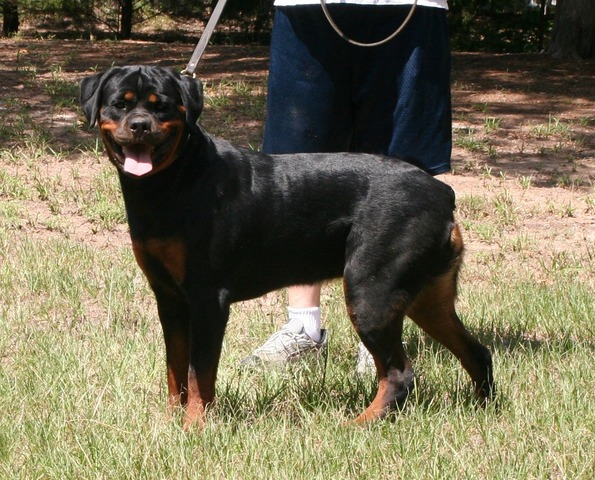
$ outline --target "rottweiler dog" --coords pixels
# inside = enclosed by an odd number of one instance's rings
[[[217,370],[231,303],[256,297],[275,289],[342,277],[348,314],[358,335],[374,357],[379,385],[374,400],[356,419],[359,424],[384,417],[392,408],[402,403],[413,386],[413,369],[401,342],[405,314],[458,358],[473,381],[477,398],[483,403],[494,395],[491,353],[464,328],[455,311],[458,273],[463,253],[463,239],[453,216],[455,197],[450,187],[404,161],[377,155],[348,153],[269,155],[238,147],[209,135],[197,123],[204,104],[201,82],[168,69],[151,66],[125,66],[81,80],[81,105],[91,127],[97,123],[109,158],[118,171],[135,256],[154,293],[165,340],[169,405],[185,406],[184,426],[203,425],[207,406],[214,400]]]

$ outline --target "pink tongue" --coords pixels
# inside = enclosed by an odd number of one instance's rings
[[[152,170],[153,168],[150,156],[150,147],[145,145],[136,145],[131,147],[123,147],[123,151],[125,156],[124,171],[135,176],[141,176],[146,174]]]

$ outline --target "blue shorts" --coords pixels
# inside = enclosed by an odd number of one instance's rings
[[[438,174],[449,170],[452,144],[450,81],[450,55],[446,11],[438,8],[417,7],[411,21],[401,33],[387,44],[370,48],[353,46],[338,36],[328,23],[319,5],[277,7],[273,28],[263,151],[267,153],[283,153],[349,151],[387,154],[405,159],[432,174]],[[398,27],[409,12],[410,6],[379,6],[343,4],[330,4],[329,9],[338,26],[350,37],[361,42],[372,42],[386,37]]]

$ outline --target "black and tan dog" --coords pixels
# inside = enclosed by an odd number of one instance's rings
[[[494,393],[491,353],[466,331],[453,308],[464,241],[453,219],[454,195],[450,187],[403,161],[366,154],[304,154],[271,156],[235,147],[223,140],[210,137],[196,123],[203,107],[200,82],[159,67],[127,66],[83,79],[81,86],[82,107],[91,126],[98,123],[109,158],[119,171],[134,253],[155,294],[166,345],[169,403],[186,407],[185,426],[204,422],[205,408],[214,400],[216,375],[230,304],[282,287],[343,277],[347,310],[357,332],[373,356],[380,384],[372,404],[355,420],[360,423],[383,417],[392,407],[402,403],[413,384],[413,370],[402,346],[402,327],[405,314],[457,356],[473,380],[478,398],[484,402]]]

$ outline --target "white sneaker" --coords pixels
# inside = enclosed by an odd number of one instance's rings
[[[368,349],[364,345],[360,340],[358,347],[358,350],[356,368],[356,373],[359,375],[363,375],[372,374],[376,372],[375,364],[372,356]]]
[[[319,342],[314,341],[308,334],[306,334],[303,328],[297,333],[284,326],[279,331],[275,333],[261,346],[256,349],[248,356],[241,361],[241,365],[246,366],[255,366],[265,364],[281,366],[310,355],[318,355],[325,351],[328,343],[328,335],[325,329],[321,329],[321,338]]]

